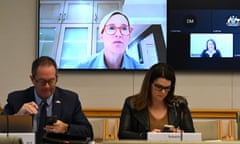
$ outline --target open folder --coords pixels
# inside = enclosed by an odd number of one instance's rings
[[[31,132],[33,131],[32,116],[25,116],[27,115],[22,116],[16,115],[18,116],[14,115],[0,115],[0,132]]]

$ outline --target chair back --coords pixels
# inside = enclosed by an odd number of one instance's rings
[[[216,140],[221,139],[222,135],[221,130],[221,124],[220,120],[194,120],[194,125],[196,133],[197,132],[201,132],[202,134],[202,140]]]

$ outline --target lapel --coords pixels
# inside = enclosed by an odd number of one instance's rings
[[[149,113],[147,109],[143,109],[142,111],[135,111],[134,115],[135,117],[139,122],[142,126],[144,126],[147,131],[150,129],[149,120]]]
[[[179,122],[178,121],[178,114],[176,110],[175,111],[173,107],[168,107],[168,123],[171,125],[175,125],[173,126],[178,127],[179,123],[178,125]]]
[[[24,102],[27,103],[28,102],[35,101],[34,91],[34,87],[30,87],[27,91],[27,94],[24,95],[25,99],[24,97]]]
[[[56,115],[58,118],[61,117],[62,107],[62,100],[59,93],[58,89],[56,87],[55,92],[53,98],[53,103],[52,101],[53,105],[53,109],[52,112],[53,110],[53,115]]]

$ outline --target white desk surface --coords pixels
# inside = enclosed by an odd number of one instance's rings
[[[187,144],[240,144],[240,141],[226,141],[216,140],[212,140],[197,142],[184,141],[178,142],[161,141],[155,141],[139,140],[117,140],[115,141],[104,141],[100,144],[184,144],[182,143]]]

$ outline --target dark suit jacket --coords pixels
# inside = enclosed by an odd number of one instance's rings
[[[79,96],[75,93],[71,91],[62,89],[58,87],[57,86],[53,97],[53,105],[52,114],[57,116],[58,119],[64,122],[69,124],[69,128],[67,134],[67,135],[83,137],[93,138],[93,134],[92,127],[88,120],[82,111],[81,102],[80,104]],[[4,109],[3,114],[9,114],[11,115],[17,113],[23,104],[28,102],[35,101],[34,94],[34,87],[31,87],[24,90],[21,90],[13,92],[8,95],[6,107],[5,105]]]
[[[119,139],[147,139],[147,134],[150,130],[149,117],[149,112],[147,108],[144,109],[140,111],[136,110],[132,103],[130,101],[131,97],[126,98],[121,115],[120,119],[120,123],[118,135]],[[175,109],[173,105],[169,105],[168,110],[168,124],[173,125],[176,127],[180,127],[181,130],[184,130],[184,132],[194,132],[193,122],[192,119],[191,114],[187,105],[187,101],[184,97],[178,96],[178,100],[180,100],[184,102],[186,106],[180,109],[178,105]]]

